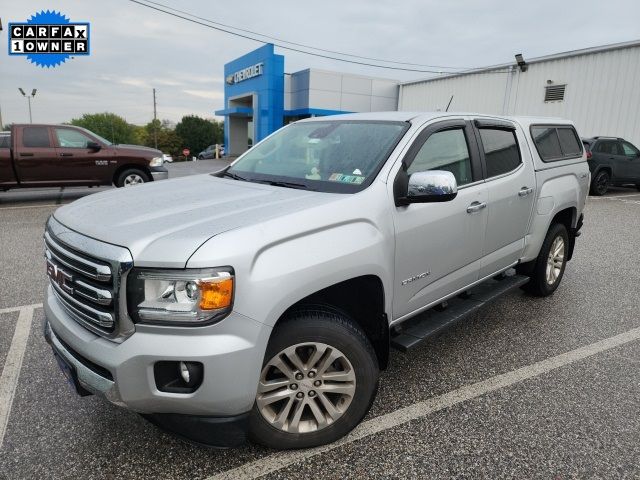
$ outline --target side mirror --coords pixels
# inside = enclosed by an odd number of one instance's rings
[[[87,141],[86,147],[91,150],[97,151],[101,149],[102,148],[100,144],[96,142],[90,141],[88,143]]]
[[[402,199],[401,204],[443,202],[453,200],[457,194],[457,183],[455,177],[451,172],[436,170],[417,172],[409,176],[408,183],[407,195]]]

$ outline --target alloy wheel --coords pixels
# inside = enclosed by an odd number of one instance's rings
[[[342,417],[348,409],[356,392],[356,376],[351,362],[341,351],[327,344],[315,342],[308,342],[291,346],[283,350],[269,360],[262,370],[256,398],[257,407],[263,418],[275,428],[290,433],[306,433],[320,430],[332,424]]]
[[[127,175],[124,180],[123,185],[126,187],[132,186],[144,183],[144,179],[138,174],[133,173],[128,175]]]
[[[564,240],[561,236],[557,236],[553,242],[549,251],[546,269],[546,280],[548,285],[554,285],[560,275],[564,263],[565,251],[565,244]]]

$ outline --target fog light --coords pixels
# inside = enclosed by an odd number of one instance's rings
[[[184,362],[179,362],[179,366],[180,374],[184,382],[188,385],[190,382],[190,374],[189,370],[187,366]]]
[[[199,362],[187,361],[159,361],[154,364],[154,373],[156,386],[159,391],[173,393],[187,394],[195,392],[203,382],[204,372],[203,364]]]

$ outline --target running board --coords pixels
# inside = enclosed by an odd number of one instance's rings
[[[524,285],[529,281],[529,277],[521,275],[510,275],[488,280],[471,289],[466,293],[448,300],[445,308],[437,310],[433,308],[424,312],[409,320],[402,325],[399,333],[391,338],[391,346],[405,352],[414,347],[424,340],[455,324],[466,317],[474,313],[487,304],[512,290]]]

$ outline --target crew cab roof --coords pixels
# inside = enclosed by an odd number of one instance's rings
[[[513,116],[491,115],[481,114],[470,112],[407,112],[390,111],[386,112],[368,112],[333,115],[330,118],[326,117],[315,117],[299,121],[306,122],[337,120],[385,121],[398,121],[416,123],[423,123],[437,118],[462,117],[468,117],[494,119],[504,120],[519,123],[523,128],[527,128],[531,125],[538,124],[563,124],[572,125],[573,123],[569,120],[553,117]]]

